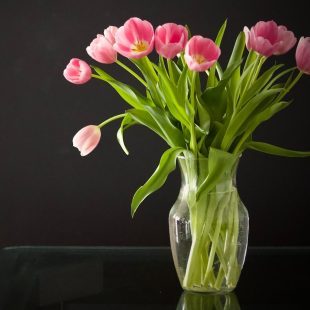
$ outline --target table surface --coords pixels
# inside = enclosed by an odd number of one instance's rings
[[[109,309],[113,310],[128,309],[177,309],[181,310],[220,309],[309,309],[306,305],[309,288],[310,264],[310,248],[249,248],[245,264],[236,290],[228,295],[195,294],[183,292],[177,279],[169,247],[12,247],[0,249],[0,309],[7,310],[32,309],[56,309],[77,310]]]

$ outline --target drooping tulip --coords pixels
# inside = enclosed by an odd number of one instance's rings
[[[185,50],[185,60],[190,70],[199,72],[208,70],[218,59],[221,53],[220,48],[210,39],[198,35],[191,38],[186,45]]]
[[[244,27],[244,31],[246,38],[246,45],[248,50],[253,50],[258,53],[266,57],[273,55],[278,55],[283,54],[289,51],[296,43],[296,38],[293,32],[287,30],[286,26],[279,26],[273,21],[260,21],[254,26],[249,29],[248,27]]]
[[[172,59],[173,58],[184,49],[187,42],[188,36],[188,31],[184,26],[173,23],[167,23],[157,27],[155,33],[155,47],[158,54],[168,59]]]
[[[63,73],[64,77],[70,82],[76,84],[83,84],[87,82],[87,81],[91,79],[91,74],[92,74],[90,66],[84,61],[77,58],[72,58]]]
[[[117,53],[113,47],[113,46],[115,42],[115,34],[118,28],[114,26],[109,26],[108,28],[104,30],[104,35],[100,34],[97,35],[97,36],[90,44],[86,49],[87,52],[92,58],[101,63],[108,64],[114,63],[117,59]]]
[[[297,47],[295,56],[298,69],[302,72],[306,74],[310,75],[310,37],[301,37],[300,39]]]
[[[120,54],[128,58],[134,58],[136,59],[141,58],[151,53],[154,47],[154,33],[153,26],[148,21],[133,17],[126,21],[125,24],[118,29],[115,35],[115,40],[114,49]]]
[[[101,137],[101,131],[99,127],[95,125],[88,125],[77,132],[73,138],[73,146],[77,148],[80,152],[80,156],[85,156],[92,152],[95,149],[99,142]]]

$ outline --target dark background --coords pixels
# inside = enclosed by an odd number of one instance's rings
[[[88,124],[97,124],[112,115],[122,113],[127,106],[110,87],[98,81],[79,86],[68,83],[62,76],[63,69],[72,57],[82,58],[90,63],[95,63],[86,53],[85,48],[94,37],[109,25],[121,26],[129,17],[136,16],[149,20],[155,26],[167,22],[173,22],[190,25],[192,33],[214,38],[224,19],[228,17],[228,30],[223,41],[221,62],[224,63],[238,33],[246,25],[251,26],[259,20],[273,19],[293,30],[297,37],[310,35],[309,16],[305,1],[293,1],[289,6],[280,1],[107,1],[18,1],[0,0],[1,60],[0,153],[0,246],[17,245],[168,245],[168,213],[177,196],[180,185],[179,172],[173,173],[164,187],[145,201],[132,221],[130,214],[130,203],[133,193],[153,172],[162,153],[167,147],[155,134],[142,127],[131,128],[125,135],[130,154],[129,158],[123,153],[116,140],[117,122],[103,128],[101,144],[93,153],[83,159],[72,145],[72,138],[76,131]],[[309,222],[309,159],[291,159],[274,157],[258,153],[247,151],[240,162],[238,177],[240,195],[250,213],[250,245],[310,245]],[[290,96],[295,98],[294,104],[258,129],[255,135],[256,139],[295,149],[309,149],[310,79],[305,76]],[[105,65],[106,70],[123,81],[133,82],[131,78],[115,65]],[[271,60],[294,65],[294,50],[286,55]]]

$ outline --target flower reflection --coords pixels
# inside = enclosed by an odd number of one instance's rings
[[[185,291],[181,296],[177,306],[177,310],[241,310],[238,300],[237,296],[233,293],[223,294],[207,294],[187,292]]]

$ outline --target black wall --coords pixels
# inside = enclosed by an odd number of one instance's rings
[[[228,30],[224,39],[221,61],[225,61],[237,35],[244,25],[251,26],[259,20],[273,19],[293,30],[297,36],[310,35],[309,16],[305,1],[292,1],[290,5],[285,5],[286,1],[158,1],[107,1],[103,0],[85,1],[34,1],[0,0],[1,67],[0,86],[0,246],[28,244],[105,245],[169,245],[167,219],[170,208],[176,198],[180,184],[178,171],[171,175],[164,188],[146,200],[132,221],[130,214],[130,201],[135,190],[148,178],[155,168],[162,153],[167,147],[156,135],[141,127],[133,128],[126,133],[127,145],[131,153],[127,158],[116,141],[117,122],[102,130],[102,140],[98,148],[85,159],[72,146],[72,138],[76,131],[88,124],[96,124],[115,114],[122,113],[127,106],[111,88],[95,80],[81,86],[70,85],[61,74],[69,59],[76,56],[94,64],[84,49],[94,37],[109,25],[121,25],[128,17],[137,16],[152,22],[155,26],[169,21],[190,25],[193,34],[200,34],[214,38],[224,19],[228,17]],[[249,211],[250,217],[250,245],[310,245],[309,223],[310,219],[309,190],[310,159],[293,159],[279,158],[247,151],[240,162],[238,177],[240,194]],[[256,131],[255,139],[297,149],[310,149],[309,128],[310,78],[304,77],[291,96],[296,99],[291,106]],[[131,78],[114,65],[104,67],[110,73],[124,81],[132,82]],[[294,50],[286,55],[271,60],[294,65]]]

